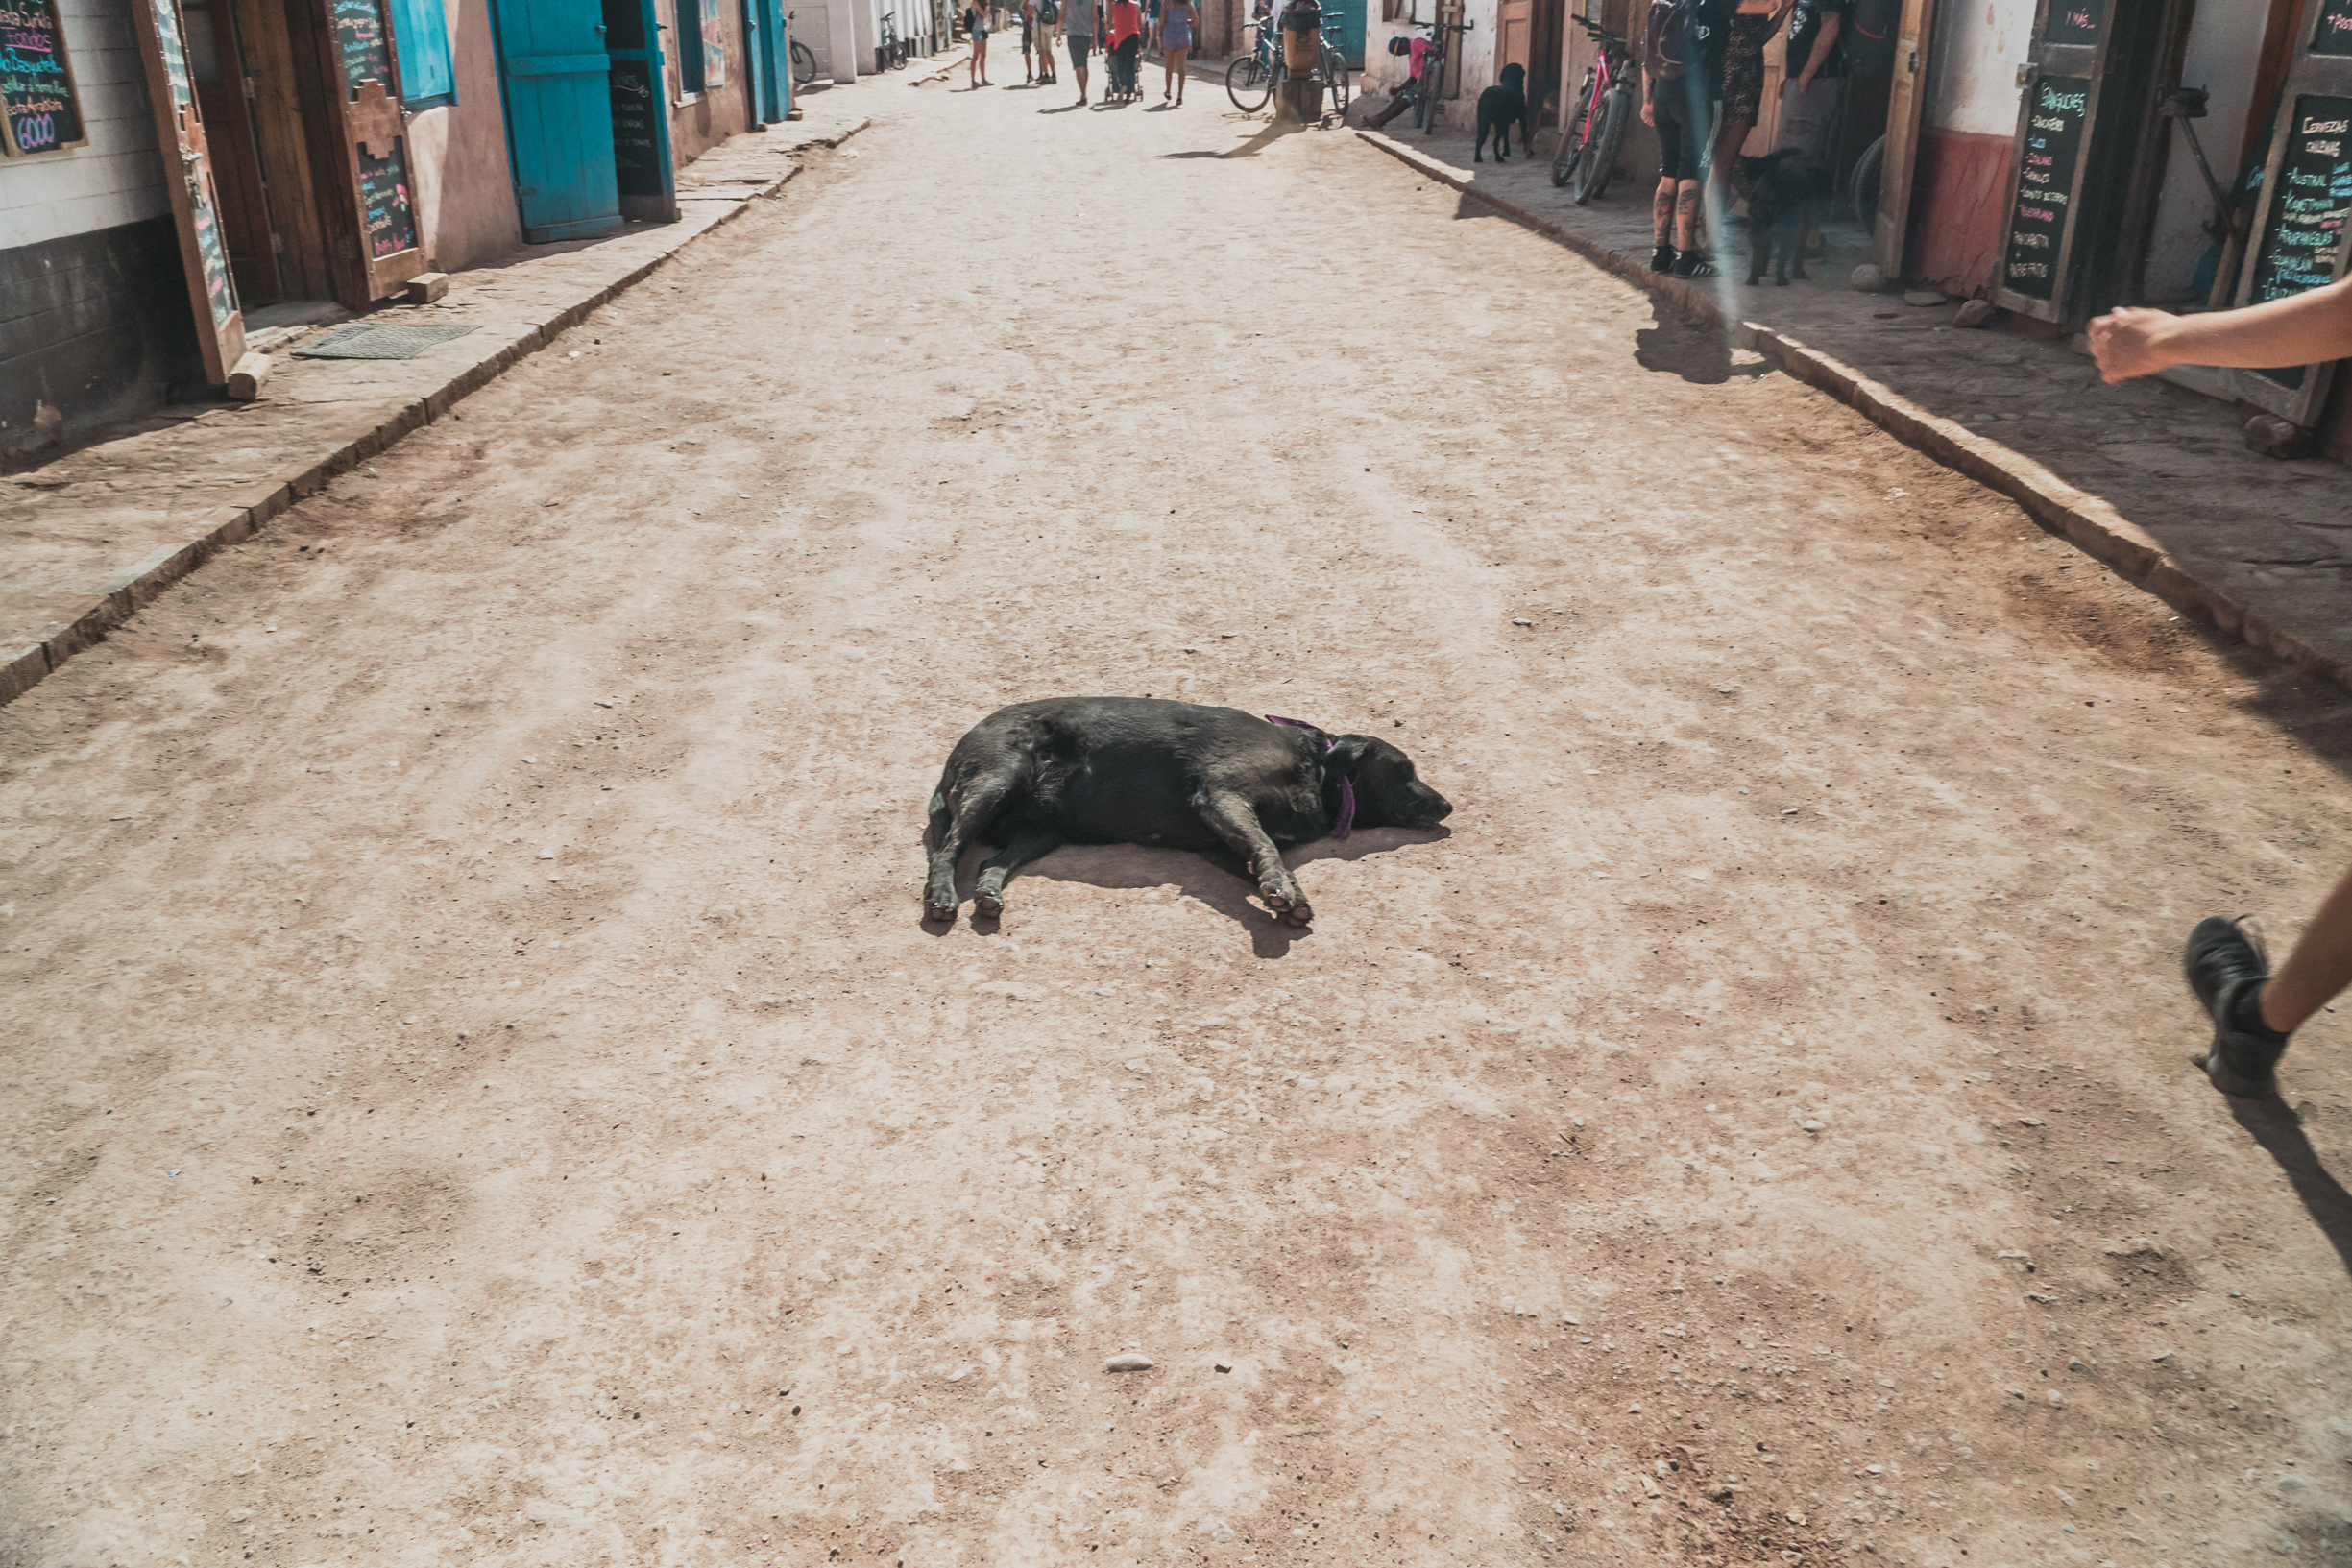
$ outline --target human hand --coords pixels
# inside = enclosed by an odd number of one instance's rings
[[[2111,384],[2162,371],[2178,361],[2163,349],[2163,336],[2179,319],[2159,309],[2124,306],[2093,321],[2088,330],[2089,344],[2104,381]]]
[[[1645,98],[1640,110],[1640,117],[1643,124],[1649,126],[1655,126],[1653,104]]]

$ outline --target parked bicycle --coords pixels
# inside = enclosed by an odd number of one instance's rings
[[[1451,52],[1447,40],[1447,34],[1466,35],[1474,28],[1474,23],[1466,21],[1457,23],[1432,22],[1423,25],[1430,29],[1430,46],[1424,58],[1419,86],[1414,94],[1414,125],[1435,134],[1443,92],[1444,78]]]
[[[789,36],[789,24],[796,12],[788,12],[788,56],[791,78],[795,86],[806,86],[814,81],[819,65],[813,53],[805,43]]]
[[[1269,21],[1253,23],[1257,36],[1253,48],[1236,58],[1227,70],[1226,84],[1229,97],[1244,113],[1254,113],[1266,107],[1275,84],[1287,72],[1279,27]],[[1350,89],[1346,56],[1327,40],[1336,35],[1343,22],[1337,11],[1321,12],[1324,43],[1312,78],[1322,84],[1331,111],[1345,114]]]
[[[881,14],[879,42],[877,48],[878,68],[892,69],[904,69],[909,62],[912,54],[909,44],[899,36],[894,12],[886,11]]]
[[[1577,119],[1563,135],[1551,164],[1551,180],[1554,187],[1569,186],[1575,205],[1584,205],[1603,195],[1612,179],[1627,127],[1637,111],[1632,82],[1637,80],[1628,41],[1582,17],[1569,17],[1597,43],[1601,52],[1579,88]]]

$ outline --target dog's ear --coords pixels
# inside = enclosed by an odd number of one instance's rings
[[[1326,769],[1345,776],[1352,776],[1358,769],[1373,743],[1372,737],[1362,735],[1345,735],[1332,737],[1332,745],[1325,758]]]

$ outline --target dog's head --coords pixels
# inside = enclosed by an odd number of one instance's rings
[[[1434,827],[1452,812],[1452,804],[1418,779],[1412,760],[1396,746],[1370,736],[1350,735],[1337,737],[1328,761],[1351,779],[1357,803],[1356,826]]]
[[[1523,93],[1526,75],[1526,66],[1515,62],[1504,66],[1499,74],[1499,84],[1514,91]]]

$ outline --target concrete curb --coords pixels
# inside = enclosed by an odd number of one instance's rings
[[[2123,577],[2203,625],[2271,654],[2291,665],[2352,688],[2352,666],[2311,646],[2247,611],[2226,593],[2197,579],[2154,539],[2101,498],[2067,484],[2036,462],[1951,420],[1930,414],[1880,382],[1784,334],[1755,322],[1729,323],[1709,291],[1650,271],[1642,258],[1627,257],[1464,180],[1451,168],[1378,132],[1359,126],[1357,135],[1422,174],[1466,194],[1669,302],[1687,316],[1730,331],[1740,346],[1761,353],[1793,378],[1834,396],[1914,449],[2016,501],[2047,530],[2061,535]]]
[[[483,360],[468,365],[435,390],[325,431],[326,449],[308,462],[250,485],[230,504],[205,515],[192,540],[158,547],[117,579],[102,586],[94,602],[61,629],[30,645],[0,646],[0,707],[28,691],[76,654],[98,643],[145,605],[222,549],[247,539],[300,499],[315,495],[331,479],[382,451],[415,430],[444,417],[459,403],[698,243],[742,216],[754,200],[773,196],[796,176],[801,165],[791,164],[772,180],[724,191],[739,206],[675,246],[577,299]],[[871,126],[868,117],[839,132],[808,140],[807,147],[834,148]],[[722,193],[681,187],[683,200],[710,199]]]

